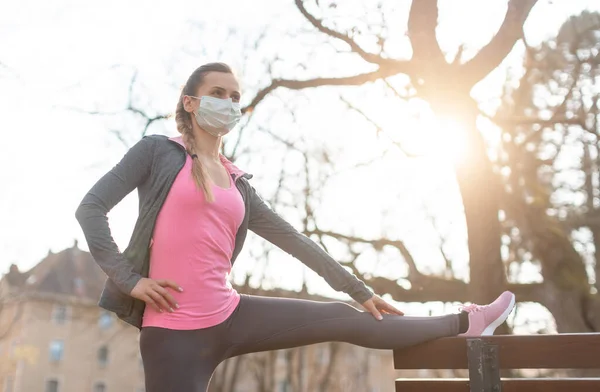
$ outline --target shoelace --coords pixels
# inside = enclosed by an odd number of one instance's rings
[[[483,305],[472,304],[468,305],[463,305],[459,307],[459,308],[460,311],[464,311],[468,313],[473,313],[478,312],[483,310],[488,306]]]

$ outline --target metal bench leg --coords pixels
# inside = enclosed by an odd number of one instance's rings
[[[467,350],[469,370],[470,392],[501,392],[501,386],[498,352],[498,346],[486,343],[483,339],[467,339]]]

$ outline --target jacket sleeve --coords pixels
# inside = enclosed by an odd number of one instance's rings
[[[133,264],[127,260],[119,250],[111,234],[107,216],[108,212],[126,196],[144,182],[149,175],[152,161],[153,144],[151,138],[145,137],[131,148],[124,156],[119,163],[97,181],[84,197],[76,211],[75,215],[84,233],[91,255],[112,282],[125,294],[129,294],[134,287],[141,278],[140,274],[134,272]]]
[[[254,188],[251,188],[250,203],[249,229],[289,254],[298,259],[322,277],[335,290],[347,293],[357,302],[361,304],[372,297],[373,292],[368,289],[365,284],[336,261],[311,239],[300,233],[268,206],[257,193]]]

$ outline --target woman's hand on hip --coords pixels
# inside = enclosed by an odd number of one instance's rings
[[[392,305],[388,303],[377,295],[375,295],[361,305],[369,312],[378,320],[382,320],[382,316],[381,313],[387,314],[404,315],[404,313],[396,308]]]
[[[167,310],[172,313],[175,308],[179,307],[176,301],[167,289],[170,288],[179,292],[182,291],[181,287],[176,283],[170,280],[155,280],[147,278],[141,278],[131,292],[130,295],[135,298],[143,301],[148,305],[152,306],[156,310],[160,312]]]

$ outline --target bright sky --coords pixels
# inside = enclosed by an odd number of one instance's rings
[[[87,248],[73,212],[89,187],[122,156],[126,149],[106,130],[132,128],[131,142],[140,125],[121,117],[88,116],[66,108],[119,112],[124,106],[133,69],[139,70],[136,98],[143,108],[163,112],[172,110],[177,98],[177,89],[196,66],[209,61],[226,61],[235,67],[244,86],[250,90],[266,81],[263,62],[277,52],[283,60],[272,64],[279,76],[308,76],[326,72],[349,74],[365,68],[357,59],[337,56],[328,45],[317,45],[319,57],[311,57],[307,71],[294,65],[307,61],[307,44],[324,42],[321,35],[302,34],[301,38],[285,37],[308,27],[290,0],[149,2],[143,1],[20,0],[0,2],[0,119],[3,141],[0,145],[0,274],[14,262],[24,269],[32,267],[51,250],[57,252],[72,245],[76,238],[83,249]],[[424,267],[434,269],[442,263],[431,227],[419,211],[424,203],[439,216],[443,229],[451,234],[450,243],[458,266],[466,257],[460,203],[448,161],[460,153],[460,141],[440,135],[439,151],[419,160],[404,159],[396,152],[369,169],[338,176],[324,189],[319,220],[323,228],[351,227],[356,234],[375,236],[385,233],[405,240]],[[257,123],[287,138],[323,141],[326,146],[338,145],[336,156],[340,167],[381,155],[386,140],[376,140],[358,116],[346,114],[335,90],[323,90],[298,93],[278,92],[257,111]],[[444,0],[440,6],[442,46],[451,52],[463,41],[476,49],[487,41],[501,22],[507,1]],[[400,116],[397,103],[379,93],[381,87],[344,90],[344,95],[377,118],[391,137],[409,142],[409,147],[419,150],[433,138],[430,133],[407,132],[437,126],[431,118],[420,124]],[[535,7],[527,27],[527,35],[534,43],[552,34],[568,15],[594,6],[595,0],[545,1]],[[272,190],[283,150],[271,139],[257,131],[252,134],[252,151],[262,150],[261,156],[241,156],[240,165],[256,175],[256,184],[266,195]],[[125,248],[135,220],[136,200],[130,196],[111,213],[111,227],[119,245]],[[284,261],[285,268],[271,271],[270,279],[294,287],[302,271],[301,263]],[[498,75],[480,86],[475,93],[483,99],[494,99],[501,80]],[[272,27],[259,54],[246,49],[267,25]],[[175,134],[174,124],[167,122],[149,132]],[[407,2],[389,12],[405,23]],[[402,37],[403,23],[395,23],[390,32],[394,37]],[[292,173],[302,162],[292,155],[287,163]],[[281,109],[287,106],[295,107],[296,123]],[[380,270],[399,275],[401,268],[383,265]],[[351,10],[360,0],[345,1],[343,10]],[[256,266],[243,262],[237,267],[241,273]],[[394,206],[392,213],[381,212],[381,206]],[[475,18],[464,19],[468,11],[478,14]],[[457,146],[449,154],[443,151],[449,145]],[[293,211],[283,209],[284,215],[294,217]],[[403,49],[401,38],[396,47]]]

